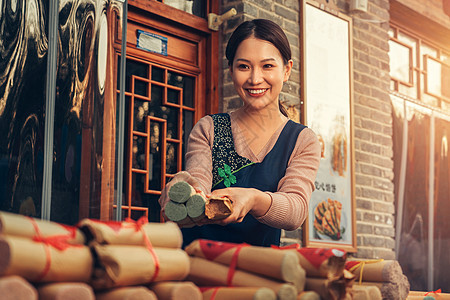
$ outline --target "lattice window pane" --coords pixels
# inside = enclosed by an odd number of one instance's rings
[[[164,136],[164,131],[163,127],[160,123],[156,122],[150,122],[150,139],[148,164],[148,188],[151,190],[160,190],[162,187],[161,179],[162,177],[162,155],[161,151],[163,148],[162,144]]]
[[[133,129],[134,131],[145,132],[145,122],[146,118],[149,114],[150,104],[148,101],[143,101],[135,98],[134,103],[134,111],[133,109],[134,117],[134,124]]]
[[[166,162],[166,170],[167,174],[174,174],[178,172],[178,147],[179,149],[178,144],[174,143],[167,143]]]
[[[146,143],[146,139],[145,137],[137,136],[133,136],[132,159],[132,167],[135,169],[145,170],[146,168],[145,155]]]
[[[152,78],[151,76],[152,81],[155,81],[163,83],[165,82],[165,71],[164,69],[153,66],[152,69]]]
[[[389,53],[390,59],[390,75],[394,78],[406,83],[411,83],[411,67],[410,63],[412,58],[412,49],[406,46],[391,40],[389,43],[390,49]]]

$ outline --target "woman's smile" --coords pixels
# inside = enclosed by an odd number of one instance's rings
[[[267,90],[268,92],[268,88],[263,88],[265,89],[246,89],[248,93],[252,96],[258,97],[259,96],[263,96],[266,92]]]

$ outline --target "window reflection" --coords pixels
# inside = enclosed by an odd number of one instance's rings
[[[149,115],[149,102],[147,101],[141,101],[137,99],[135,99],[134,104],[134,126],[133,130],[143,132],[145,132],[145,117]]]
[[[169,174],[173,174],[177,173],[178,168],[177,167],[177,161],[178,163],[177,155],[178,157],[177,145],[173,143],[168,143],[167,145],[166,164],[166,172]]]
[[[162,187],[161,177],[162,155],[161,151],[162,147],[162,138],[161,134],[165,134],[160,123],[150,121],[150,141],[148,173],[148,178],[149,184],[148,189],[153,190],[160,190]]]
[[[148,66],[145,64],[141,63],[137,61],[129,60],[127,60],[126,69],[126,79],[127,77],[126,84],[126,90],[127,92],[131,92],[131,85],[132,81],[131,80],[131,76],[134,75],[143,78],[147,78],[148,76]],[[120,65],[120,56],[119,59],[118,65]],[[119,87],[119,82],[118,85]]]
[[[180,74],[172,72],[168,72],[168,84],[181,88],[183,88],[183,105],[194,108],[194,105],[195,81],[193,77],[187,76]],[[172,94],[170,97],[168,95],[168,101],[172,103],[179,103],[178,98],[175,97],[179,95],[176,90],[170,90]]]
[[[164,80],[164,73],[165,75],[164,69],[153,66],[151,69],[152,75],[151,79],[154,81],[162,82],[163,84]]]
[[[158,0],[158,2],[162,2],[165,4],[175,8],[200,17],[205,17],[205,7],[206,1],[202,0]]]
[[[136,136],[133,137],[132,158],[132,167],[135,169],[145,170],[145,153],[146,139],[142,137]]]

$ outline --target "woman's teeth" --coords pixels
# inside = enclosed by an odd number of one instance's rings
[[[264,93],[264,92],[268,90],[266,89],[262,89],[250,90],[249,88],[248,92],[251,94],[255,94],[255,95]]]

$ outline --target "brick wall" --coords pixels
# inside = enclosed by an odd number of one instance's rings
[[[394,250],[395,243],[394,238],[394,215],[395,211],[394,200],[393,173],[392,126],[391,107],[389,95],[389,58],[388,54],[389,5],[389,0],[369,0],[367,13],[353,12],[348,14],[353,18],[354,114],[355,154],[355,181],[357,236],[358,251],[355,255],[359,257],[393,259],[395,255]]]
[[[394,201],[392,147],[392,130],[391,107],[389,97],[389,59],[388,54],[389,0],[369,0],[368,13],[348,13],[348,3],[342,0],[337,2],[341,12],[351,16],[353,20],[354,115],[355,151],[355,179],[357,246],[358,245],[357,257],[394,259],[395,255],[394,250]],[[223,25],[222,57],[228,38],[235,27],[243,21],[255,18],[268,18],[280,24],[289,38],[293,52],[294,68],[289,85],[285,86],[281,98],[285,105],[298,113],[300,97],[300,72],[299,27],[300,14],[299,1],[291,0],[257,0],[243,1],[222,1],[222,13],[235,6],[239,14]],[[223,78],[221,111],[229,111],[241,106],[241,101],[235,93],[228,72],[227,63],[224,57],[223,66]],[[301,230],[284,232],[282,241],[286,243],[299,242],[301,238]]]

